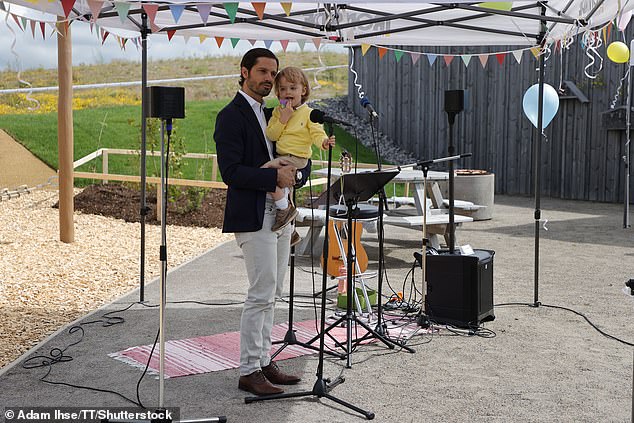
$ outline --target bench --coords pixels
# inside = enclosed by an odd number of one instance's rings
[[[447,245],[449,244],[449,233],[448,229],[449,219],[449,214],[444,210],[433,209],[428,211],[426,218],[426,230],[432,247],[439,249],[440,245],[439,236],[443,236]],[[412,216],[404,215],[402,216],[393,215],[384,217],[383,221],[385,225],[390,225],[413,228],[422,228],[423,224],[423,216],[418,215]],[[458,226],[463,223],[468,222],[472,222],[474,218],[454,214],[454,223]]]

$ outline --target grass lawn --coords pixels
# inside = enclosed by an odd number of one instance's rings
[[[140,106],[117,106],[78,110],[74,111],[74,160],[78,160],[100,148],[111,148],[140,149]],[[186,118],[182,120],[175,120],[172,138],[172,151],[192,153],[215,153],[215,144],[213,140],[213,133],[216,115],[230,100],[191,101],[186,103]],[[0,115],[0,126],[39,158],[53,168],[58,169],[57,128],[57,114],[53,112],[42,114]],[[374,163],[375,159],[373,151],[356,142],[350,134],[336,127],[337,145],[333,152],[334,165],[338,166],[341,149],[345,148],[354,155],[358,148],[357,158],[359,162]],[[118,173],[130,175],[139,174],[139,156],[114,156],[109,157],[109,173]],[[181,168],[182,176],[191,179],[210,179],[210,164],[200,159],[184,159]],[[160,151],[160,139],[159,124],[157,120],[152,120],[148,127],[147,146],[149,150]],[[101,160],[94,160],[76,170],[101,172]],[[157,160],[148,157],[148,175],[159,175],[159,165]],[[326,154],[315,149],[313,159],[328,159]],[[85,185],[87,181],[77,181],[79,185]],[[278,101],[272,100],[268,105],[274,105]]]

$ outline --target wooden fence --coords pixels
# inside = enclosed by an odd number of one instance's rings
[[[487,170],[496,174],[495,191],[499,194],[533,194],[533,143],[539,139],[534,128],[523,113],[522,100],[524,92],[537,81],[538,62],[529,50],[524,51],[520,64],[508,53],[500,66],[495,55],[490,55],[485,69],[476,54],[492,51],[481,48],[466,47],[454,50],[446,48],[402,46],[403,50],[438,54],[432,66],[423,54],[415,65],[406,52],[398,63],[391,51],[379,60],[377,49],[372,47],[363,57],[360,48],[351,49],[349,54],[354,54],[354,66],[365,93],[380,114],[379,129],[404,149],[423,159],[447,156],[448,126],[444,105],[444,91],[450,89],[468,89],[468,109],[458,115],[454,127],[454,141],[458,153],[473,153],[472,157],[464,160],[458,167]],[[619,92],[616,106],[625,105],[625,91],[619,88],[619,82],[627,70],[627,65],[618,65],[607,60],[604,46],[598,50],[605,59],[601,71],[596,65],[590,70],[597,78],[591,79],[583,74],[589,60],[578,39],[562,56],[554,47],[545,67],[546,75],[545,81],[556,89],[565,88],[558,113],[545,131],[540,160],[542,195],[560,198],[620,202],[624,200],[625,172],[624,160],[626,135],[625,130],[609,130],[602,125],[602,114],[609,110],[615,96]],[[350,77],[348,104],[359,116],[365,114],[358,100],[357,89]],[[474,54],[468,66],[457,55],[447,67],[442,54]],[[495,51],[510,51],[513,47],[499,47]],[[574,96],[575,86],[581,95]]]

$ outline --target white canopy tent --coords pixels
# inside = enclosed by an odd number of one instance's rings
[[[241,3],[215,3],[193,0],[136,1],[70,0],[0,0],[0,8],[20,17],[58,25],[59,119],[58,131],[60,187],[60,239],[65,242],[74,241],[72,189],[73,185],[72,94],[71,55],[70,37],[61,34],[70,29],[68,24],[77,21],[88,22],[123,38],[141,39],[142,63],[142,103],[146,104],[147,60],[147,37],[151,35],[220,37],[234,39],[291,42],[335,43],[346,45],[488,46],[509,45],[540,47],[561,40],[566,40],[590,31],[599,31],[612,21],[618,21],[620,26],[627,25],[634,8],[634,0],[564,0],[473,3],[462,0],[428,2],[402,0],[388,3],[372,0],[319,3],[308,0]],[[535,304],[538,304],[538,278],[540,211],[540,196],[539,161],[535,159],[533,172],[535,196]],[[145,108],[142,106],[142,186],[145,187]],[[142,213],[141,287],[143,287],[144,245],[144,217]],[[539,106],[543,101],[543,54],[540,58],[540,75]],[[534,157],[540,157],[541,142],[534,142]],[[540,111],[536,133],[541,135],[543,125]],[[141,210],[145,209],[145,192],[143,188]]]
[[[370,0],[321,3],[305,0],[289,2],[219,3],[191,0],[140,1],[64,0],[0,0],[0,8],[25,18],[42,22],[57,22],[58,28],[59,108],[58,134],[60,173],[60,234],[62,241],[73,242],[73,147],[71,49],[68,23],[76,21],[89,22],[123,38],[141,38],[142,60],[142,103],[146,105],[147,61],[147,35],[167,32],[168,36],[200,36],[286,42],[290,41],[346,44],[441,46],[541,46],[573,37],[588,31],[597,31],[615,19],[629,21],[634,4],[632,0],[564,0],[475,3],[461,0],[427,2],[402,0],[388,3]],[[533,172],[535,195],[535,306],[539,305],[538,296],[540,197],[539,160],[535,159]],[[539,108],[534,158],[540,157],[544,74],[544,58],[540,55]],[[145,107],[142,107],[142,146],[141,169],[142,191],[141,210],[145,209]],[[144,217],[142,212],[141,253],[141,300],[143,300],[144,232]]]

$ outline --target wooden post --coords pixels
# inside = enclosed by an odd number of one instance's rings
[[[73,171],[73,136],[72,93],[72,48],[71,31],[67,21],[62,17],[58,17],[57,27],[58,33],[57,39],[58,59],[58,84],[59,88],[58,99],[58,155],[59,177],[59,209],[60,241],[67,243],[74,243],[74,231],[73,214],[74,210],[73,197],[73,188],[74,182]]]
[[[109,158],[109,154],[107,149],[104,149],[102,155],[102,173],[106,176],[109,172],[109,164],[108,160]],[[109,180],[105,179],[104,179],[102,183],[107,185],[108,181]]]

